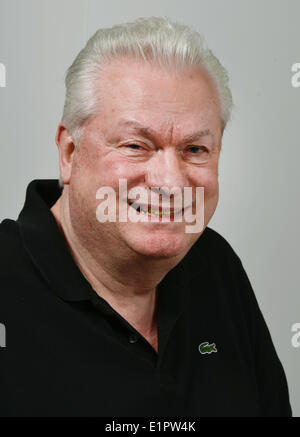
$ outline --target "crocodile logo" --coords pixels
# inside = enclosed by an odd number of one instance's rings
[[[209,342],[204,342],[200,344],[198,348],[200,353],[203,354],[211,354],[213,352],[217,352],[216,344],[215,343],[209,344]]]

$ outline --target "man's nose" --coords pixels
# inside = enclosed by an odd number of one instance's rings
[[[171,190],[173,187],[177,187],[182,190],[187,185],[187,181],[186,170],[184,164],[180,158],[177,151],[173,149],[169,148],[164,150],[161,149],[155,153],[157,154],[147,163],[146,176],[146,182],[148,187],[156,187],[160,188],[165,187]]]

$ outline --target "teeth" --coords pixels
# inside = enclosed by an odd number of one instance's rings
[[[150,207],[147,211],[140,207],[140,212],[145,213],[143,214],[153,215],[159,217],[169,217],[180,213],[181,211],[181,210],[165,212],[156,209],[152,210],[151,209]]]
[[[150,206],[148,209],[149,210],[146,210],[140,206],[134,208],[138,211],[138,212],[146,214],[150,216],[153,215],[157,217],[168,217],[173,216],[177,214],[180,214],[182,210],[180,209],[179,209],[175,211],[164,212],[158,209],[152,209],[152,211]],[[133,206],[132,204],[131,206]]]

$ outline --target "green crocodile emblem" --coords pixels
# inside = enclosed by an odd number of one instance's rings
[[[217,352],[216,344],[215,343],[209,344],[209,342],[204,342],[199,345],[199,352],[202,354],[211,354],[213,352]]]

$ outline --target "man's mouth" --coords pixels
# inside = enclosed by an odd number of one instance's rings
[[[150,216],[161,218],[173,218],[180,215],[180,216],[183,215],[183,208],[176,209],[172,208],[165,208],[151,205],[139,204],[138,203],[133,201],[129,201],[129,206],[130,206],[136,210],[139,214],[144,214]]]

